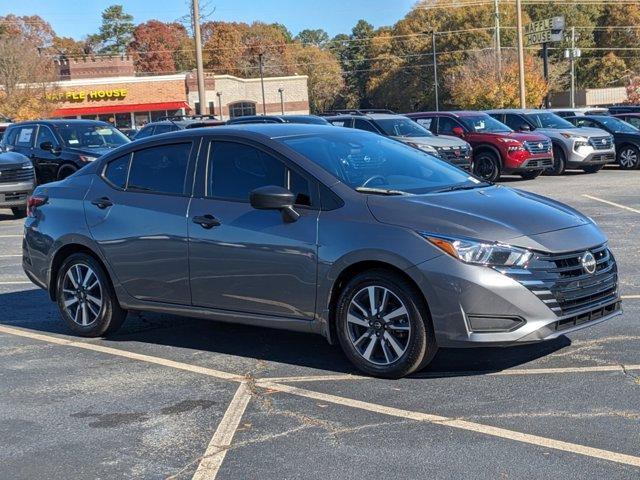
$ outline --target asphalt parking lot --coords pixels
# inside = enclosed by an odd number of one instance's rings
[[[570,204],[595,219],[606,233],[619,264],[625,314],[610,321],[544,344],[503,349],[441,350],[429,369],[397,382],[359,377],[337,348],[329,346],[321,337],[154,314],[131,314],[118,334],[108,339],[84,339],[68,335],[46,293],[29,283],[20,266],[21,222],[0,209],[0,478],[187,478],[210,479],[481,478],[577,478],[638,479],[640,468],[640,171],[625,172],[609,167],[596,175],[578,173],[529,181],[510,179],[502,184],[539,193]]]

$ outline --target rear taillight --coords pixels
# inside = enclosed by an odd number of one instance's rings
[[[34,195],[29,197],[27,201],[27,213],[28,217],[35,217],[35,212],[37,208],[43,205],[48,201],[47,197]]]

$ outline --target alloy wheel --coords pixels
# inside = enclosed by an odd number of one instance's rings
[[[496,165],[492,158],[483,156],[478,159],[474,165],[475,174],[482,178],[492,180],[496,175]]]
[[[93,270],[87,264],[75,263],[66,272],[63,282],[63,307],[68,316],[75,323],[84,327],[92,325],[98,318],[102,310],[103,302],[103,293],[99,278]]]
[[[619,162],[622,167],[626,169],[632,169],[637,167],[639,159],[638,157],[638,153],[635,149],[631,148],[626,148],[620,152],[619,157]]]
[[[397,295],[387,288],[379,285],[373,285],[364,288],[354,295],[349,305],[346,326],[351,343],[358,353],[367,361],[380,366],[386,366],[392,364],[402,357],[408,348],[411,334],[411,325],[407,308]]]

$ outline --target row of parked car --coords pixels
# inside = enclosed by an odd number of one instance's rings
[[[533,179],[542,174],[561,175],[566,169],[580,169],[587,173],[595,173],[608,163],[616,162],[624,169],[637,169],[640,163],[640,112],[617,112],[613,114],[605,109],[584,109],[532,110],[510,109],[484,111],[422,112],[400,115],[389,110],[371,109],[367,110],[337,110],[318,116],[308,115],[246,116],[223,122],[212,116],[188,116],[166,117],[146,125],[132,136],[134,140],[185,129],[261,123],[301,123],[327,125],[363,130],[392,138],[471,172],[484,180],[493,182],[505,174],[516,174],[525,179]],[[110,124],[91,120],[42,120],[5,124],[6,130],[0,142],[0,152],[11,152],[0,159],[0,207],[11,207],[16,215],[23,215],[26,199],[36,183],[45,183],[63,179],[107,152],[129,142],[129,138]]]

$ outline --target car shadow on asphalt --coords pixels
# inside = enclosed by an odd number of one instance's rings
[[[123,344],[131,343],[133,351],[140,344],[161,346],[233,356],[264,362],[275,362],[296,367],[305,367],[328,372],[358,374],[341,352],[338,346],[330,346],[322,336],[287,331],[151,313],[131,312],[119,331],[105,339],[123,349]],[[441,349],[432,362],[424,371],[411,375],[416,379],[478,375],[488,374],[523,365],[562,349],[572,344],[566,336],[542,343],[500,348],[485,347],[469,349]],[[47,293],[38,288],[16,292],[0,293],[0,325],[19,327],[44,333],[71,335],[69,331],[59,318],[55,304],[49,300]],[[218,369],[225,370],[225,365],[218,365]],[[161,351],[151,354],[163,356]]]

